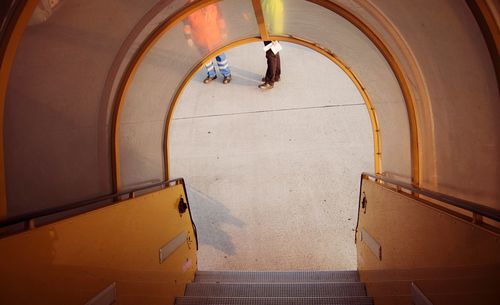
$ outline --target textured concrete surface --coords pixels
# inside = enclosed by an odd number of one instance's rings
[[[373,171],[373,143],[371,126],[366,106],[354,85],[341,69],[321,55],[301,46],[283,43],[282,58],[282,79],[272,90],[262,91],[257,88],[266,66],[261,44],[255,43],[234,48],[227,53],[233,75],[233,82],[223,86],[221,77],[206,86],[202,81],[206,72],[200,71],[189,84],[177,106],[171,131],[170,150],[171,177],[184,177],[187,181],[193,216],[199,231],[200,250],[198,254],[200,270],[255,270],[356,269],[356,256],[353,231],[356,225],[359,176],[362,171]]]

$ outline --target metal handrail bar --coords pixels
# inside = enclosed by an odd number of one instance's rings
[[[184,192],[186,192],[183,178],[177,178],[175,179],[167,180],[153,184],[107,195],[97,197],[60,206],[23,214],[16,216],[10,217],[0,220],[0,228],[1,228],[20,223],[31,221],[31,220],[56,214],[69,211],[91,205],[99,203],[106,200],[115,199],[128,194],[130,199],[134,193],[146,190],[153,188],[162,187],[162,188],[174,182],[177,184],[182,184],[184,188]],[[111,202],[105,206],[116,204],[122,201],[122,200]],[[186,195],[186,201],[189,202]]]
[[[371,177],[377,180],[380,180],[397,186],[408,190],[414,193],[420,194],[447,204],[469,211],[494,220],[500,223],[500,210],[499,210],[480,204],[451,196],[437,192],[432,191],[417,187],[407,183],[402,182],[398,180],[383,176],[369,173],[363,172],[361,177]]]

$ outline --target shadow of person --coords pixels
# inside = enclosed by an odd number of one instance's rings
[[[254,87],[256,83],[257,84],[261,82],[262,75],[258,73],[257,73],[240,68],[234,65],[232,67],[232,72],[233,76],[237,76],[233,81],[233,83],[245,86],[249,86]]]
[[[241,228],[246,224],[239,219],[231,215],[229,209],[219,202],[209,197],[197,190],[191,187],[187,187],[188,196],[190,204],[193,220],[197,227],[198,235],[198,241],[200,245],[209,245],[223,252],[228,255],[235,255],[235,246],[230,235],[224,231],[221,227],[224,224],[229,224]]]

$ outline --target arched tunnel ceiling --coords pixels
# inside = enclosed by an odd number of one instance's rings
[[[182,31],[182,20],[173,17],[189,10],[187,1],[62,0],[53,8],[43,7],[45,17],[25,30],[14,61],[5,101],[5,169],[9,214],[16,214],[111,192],[113,188],[113,160],[114,114],[118,111],[119,176],[124,187],[164,177],[163,140],[168,109],[181,83],[206,55],[188,47]],[[284,0],[285,17],[283,34],[315,43],[334,54],[359,80],[373,103],[380,126],[383,172],[408,179],[412,176],[411,149],[417,147],[419,181],[427,188],[498,207],[500,172],[498,163],[500,136],[498,94],[493,66],[480,31],[465,1],[424,1],[340,0],[324,1]],[[224,0],[220,1],[195,1],[192,5],[208,5],[218,2],[227,24],[228,35],[218,47],[223,47],[241,39],[261,37],[251,1]],[[378,44],[350,20],[323,6],[336,5],[361,21],[389,51],[391,58],[381,52]],[[418,142],[412,144],[407,104],[414,106]],[[167,21],[169,28],[150,44],[144,44]],[[134,64],[140,50],[144,50],[143,57]],[[402,71],[398,76],[394,67]]]

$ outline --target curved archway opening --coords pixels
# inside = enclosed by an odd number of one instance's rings
[[[387,132],[386,143],[391,143],[385,147],[384,153],[387,160],[391,160],[390,164],[385,164],[387,174],[394,174],[418,180],[418,175],[412,175],[410,170],[418,168],[418,158],[414,158],[415,149],[417,146],[415,129],[413,120],[408,121],[407,115],[411,117],[414,108],[406,109],[405,103],[410,103],[408,96],[404,94],[405,82],[397,72],[398,66],[387,49],[379,39],[363,25],[361,21],[344,11],[339,13],[342,17],[335,15],[337,8],[325,7],[332,11],[327,18],[333,17],[333,23],[338,23],[343,30],[352,32],[359,38],[346,40],[346,45],[338,38],[325,40],[319,37],[320,45],[304,40],[296,39],[296,35],[276,36],[269,36],[274,39],[293,40],[300,41],[335,58],[324,46],[340,43],[344,56],[348,55],[349,63],[355,66],[354,70],[360,72],[362,77],[371,83],[367,86],[384,115],[382,127],[378,127],[377,118],[372,115],[373,129],[374,133],[378,133],[382,129]],[[181,92],[186,80],[178,75],[169,78],[155,72],[160,68],[155,66],[155,55],[143,56],[150,50],[158,49],[157,51],[165,53],[175,52],[184,43],[179,36],[181,32],[179,21],[196,7],[192,7],[179,13],[177,17],[167,21],[152,38],[149,42],[145,42],[143,49],[132,66],[132,73],[127,77],[126,84],[137,88],[132,91],[130,100],[132,104],[127,112],[127,123],[140,129],[140,133],[150,133],[150,127],[140,123],[145,119],[140,117],[149,111],[140,110],[140,104],[159,103],[151,100],[151,96],[146,96],[148,100],[144,101],[141,96],[144,86],[151,88],[155,86],[162,92],[171,91],[167,97],[170,101],[170,106],[156,105],[164,108],[168,108],[172,111],[177,97]],[[145,162],[130,162],[137,153],[136,149],[126,153],[127,160],[117,159],[116,167],[120,168],[120,163],[127,164],[127,172],[120,177],[127,177],[127,185],[132,185],[134,181],[139,181],[140,176],[147,174],[141,169]],[[168,159],[160,160],[158,150],[153,158],[145,158],[146,162],[151,164],[148,171],[156,173],[147,176],[168,176]],[[259,38],[252,35],[245,35],[240,29],[234,32],[239,36],[239,39],[229,39],[226,46],[220,49],[227,49],[246,40],[254,40]],[[133,138],[139,135],[129,127],[129,131],[115,135],[116,139],[121,138],[120,143],[124,140],[129,143],[123,145],[125,149],[138,140]],[[356,77],[346,67],[345,71],[349,71],[350,77],[356,82],[368,105],[370,113],[373,114],[374,108],[369,102],[368,96],[365,92],[366,88],[361,85]],[[376,148],[375,158],[381,161],[380,136],[377,134],[375,144]],[[165,80],[170,79],[176,88],[164,89],[165,81],[158,81],[154,74]],[[369,54],[357,58],[363,60],[356,63],[356,56],[363,48]],[[156,137],[160,134],[159,121],[152,131]],[[357,48],[357,54],[345,54],[345,50]],[[161,173],[153,168],[159,169],[160,161],[165,167],[165,172]],[[137,86],[129,82],[133,78],[140,79]],[[171,114],[169,112],[165,124],[167,131]],[[401,127],[395,131],[389,124],[397,124]],[[380,161],[376,161],[377,173],[381,167]],[[154,66],[140,71],[139,66]],[[121,100],[116,108],[120,110],[123,99],[123,95]],[[163,46],[158,48],[152,46],[160,42]],[[143,59],[147,59],[147,65],[142,64]],[[152,74],[155,84],[150,84]],[[377,68],[370,68],[373,61]],[[162,115],[163,109],[154,115]],[[159,38],[168,32],[168,37]],[[180,61],[185,60],[184,56],[180,56]],[[168,147],[164,147],[162,151],[168,151]],[[164,131],[163,133],[168,138],[168,132]],[[169,62],[175,66],[178,64],[171,61]],[[117,139],[114,146],[118,148]],[[150,146],[148,150],[157,149]],[[327,37],[343,37],[331,35]],[[384,84],[379,88],[376,84]],[[138,117],[132,112],[138,112]],[[385,83],[379,80],[386,79]],[[140,145],[142,150],[145,145]],[[404,88],[400,88],[402,82]],[[163,142],[168,143],[167,138]],[[243,9],[249,11],[248,7]],[[172,43],[176,41],[180,44]],[[122,123],[117,123],[118,127]],[[158,143],[153,144],[158,147]]]
[[[327,57],[301,45],[283,42],[282,56],[282,80],[271,90],[262,92],[257,88],[265,68],[265,59],[261,43],[249,43],[227,51],[234,80],[227,86],[217,80],[207,85],[202,83],[205,73],[204,68],[197,72],[184,89],[175,109],[169,129],[170,176],[185,176],[194,216],[200,233],[199,269],[268,269],[356,269],[356,257],[353,232],[356,222],[359,172],[372,171],[374,167],[372,129],[366,105],[357,87],[344,71]]]

